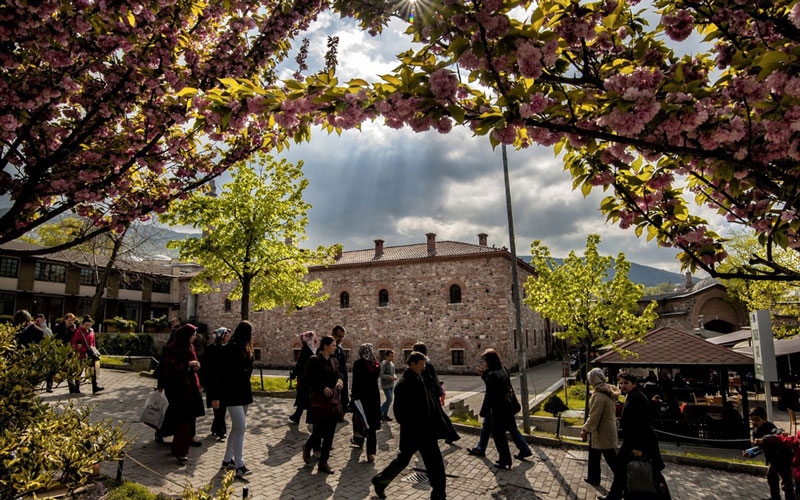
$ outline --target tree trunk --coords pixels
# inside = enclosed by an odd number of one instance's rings
[[[93,296],[89,314],[92,318],[96,318],[98,310],[113,268],[116,259],[122,244],[125,234],[130,226],[126,226],[125,230],[115,239],[110,257],[99,279]]]
[[[249,319],[249,297],[251,288],[252,276],[248,274],[245,274],[242,279],[242,287],[241,310],[240,314],[241,316],[241,320],[245,321]]]

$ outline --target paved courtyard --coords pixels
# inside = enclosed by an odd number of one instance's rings
[[[248,487],[250,499],[312,500],[329,498],[343,500],[376,498],[370,484],[371,477],[395,457],[400,428],[393,422],[383,426],[378,435],[378,451],[374,465],[365,462],[365,452],[350,447],[350,425],[341,425],[337,431],[330,463],[336,474],[325,475],[302,463],[301,448],[309,433],[306,425],[294,426],[288,424],[287,416],[291,413],[292,400],[258,396],[249,410],[245,449],[246,463],[253,473],[244,480],[235,480],[235,498],[241,498],[243,487]],[[140,483],[155,491],[179,497],[184,485],[189,483],[198,488],[212,481],[218,484],[222,476],[220,468],[226,446],[209,436],[211,415],[198,419],[197,435],[203,442],[203,447],[190,449],[188,464],[180,467],[169,453],[169,446],[154,443],[152,430],[138,421],[145,399],[154,386],[154,380],[134,373],[104,370],[101,381],[107,390],[95,396],[83,395],[75,399],[79,404],[95,406],[94,417],[123,422],[132,439],[123,468],[124,478]],[[462,434],[462,439],[450,446],[440,442],[448,473],[447,492],[450,500],[490,499],[495,500],[593,499],[607,492],[611,474],[603,463],[603,483],[597,488],[583,482],[586,470],[586,453],[579,451],[533,446],[534,458],[524,462],[516,461],[512,471],[498,471],[491,465],[498,457],[491,443],[486,459],[470,457],[464,449],[477,443],[477,436]],[[674,500],[721,500],[758,499],[769,495],[765,478],[673,464],[668,464],[665,474]],[[420,500],[429,499],[430,489],[424,482],[424,466],[418,455],[406,471],[386,489],[389,499]],[[58,387],[53,394],[42,395],[44,399],[53,402],[67,400],[67,387]],[[117,462],[102,463],[102,472],[112,477],[116,475]],[[449,397],[459,383],[454,382],[448,393]]]

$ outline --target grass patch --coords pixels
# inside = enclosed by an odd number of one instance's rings
[[[255,391],[260,391],[277,392],[290,390],[289,387],[289,382],[287,377],[275,376],[263,376],[263,389],[262,387],[261,376],[251,377],[251,388]],[[294,383],[292,386],[292,390],[294,390]]]
[[[117,356],[113,356],[103,355],[101,361],[102,364],[106,365],[110,365],[121,366],[127,364],[125,357]]]
[[[477,419],[473,419],[468,415],[452,415],[451,420],[452,422],[470,426],[475,427],[480,427],[483,425]]]
[[[124,483],[118,486],[112,486],[107,496],[107,500],[154,500],[166,498],[164,496],[153,493],[141,484],[125,481]]]
[[[683,456],[693,458],[723,462],[730,462],[749,465],[763,465],[763,463],[742,457],[743,458],[710,456],[699,453],[693,452],[684,452],[686,453],[676,454],[678,456]]]

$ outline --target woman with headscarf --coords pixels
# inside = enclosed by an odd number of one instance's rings
[[[201,374],[201,380],[206,393],[206,408],[212,408],[214,417],[211,427],[211,434],[221,441],[227,437],[227,427],[225,418],[227,408],[221,401],[215,409],[212,401],[220,401],[223,388],[221,382],[222,370],[218,367],[222,361],[223,348],[231,336],[230,328],[221,327],[213,332],[208,345],[203,352],[201,363],[202,367]]]
[[[589,437],[588,471],[584,482],[595,486],[600,484],[601,478],[600,458],[603,457],[613,472],[616,464],[616,449],[618,445],[616,421],[616,403],[620,394],[618,389],[606,382],[606,377],[602,369],[594,368],[588,372],[588,382],[592,385],[593,389],[589,402],[589,413],[581,431],[582,438]]]
[[[512,465],[512,459],[506,435],[516,424],[513,408],[510,376],[503,364],[499,355],[494,349],[488,348],[481,356],[485,364],[485,368],[483,377],[486,387],[484,399],[479,415],[487,421],[492,433],[492,437],[499,454],[499,460],[494,464],[497,468],[510,470]]]
[[[640,389],[636,376],[624,371],[617,375],[619,388],[625,396],[625,400],[620,421],[620,429],[624,439],[618,454],[614,471],[614,479],[608,494],[597,499],[604,500],[620,500],[627,486],[628,481],[627,466],[636,457],[643,457],[651,462],[656,489],[658,490],[658,500],[667,500],[671,498],[665,481],[661,472],[665,467],[661,454],[656,434],[650,422],[649,401],[647,397]]]
[[[246,417],[249,406],[253,401],[251,382],[254,358],[251,342],[252,336],[252,324],[247,321],[242,321],[236,327],[227,344],[223,347],[220,365],[221,381],[220,399],[212,402],[212,408],[224,403],[227,408],[231,421],[231,428],[222,465],[225,469],[235,469],[236,478],[251,474],[251,470],[247,468],[243,458],[244,437],[246,429]]]
[[[366,343],[361,345],[358,352],[360,358],[353,363],[352,392],[352,399],[355,405],[353,421],[354,429],[354,441],[356,432],[355,423],[356,419],[355,412],[361,412],[357,405],[360,403],[366,425],[367,463],[374,463],[377,446],[376,432],[381,427],[380,393],[378,383],[380,372],[380,366],[375,357],[372,343]]]
[[[171,447],[172,453],[180,465],[187,462],[188,451],[193,437],[196,418],[205,414],[198,373],[200,366],[193,344],[196,337],[197,328],[190,324],[185,324],[174,331],[174,339],[167,347],[164,357],[164,385],[165,395],[172,410],[172,417],[174,424],[174,436]]]
[[[302,345],[299,355],[294,368],[291,373],[290,379],[296,379],[296,394],[294,406],[296,407],[295,412],[288,418],[293,424],[299,424],[303,411],[309,407],[309,402],[308,385],[305,376],[305,368],[309,358],[315,354],[318,346],[318,340],[314,331],[307,331],[299,334]]]
[[[326,336],[321,339],[319,353],[309,358],[305,371],[310,397],[333,402],[339,402],[338,391],[342,390],[344,385],[340,375],[340,368],[334,355],[337,345],[333,336]],[[307,422],[313,424],[312,433],[303,447],[303,459],[306,464],[312,463],[312,451],[316,444],[321,443],[319,460],[317,468],[319,472],[330,474],[334,472],[328,464],[332,443],[338,422],[341,417],[341,407],[338,408],[339,412],[331,412],[324,414],[316,413],[314,405],[310,405],[307,415]]]

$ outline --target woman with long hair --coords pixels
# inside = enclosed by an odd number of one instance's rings
[[[376,432],[381,426],[380,392],[378,386],[378,381],[380,374],[380,366],[376,360],[372,344],[366,343],[361,345],[358,352],[360,358],[353,363],[352,392],[352,400],[354,404],[360,403],[364,413],[365,421],[368,427],[366,431],[367,463],[374,463],[377,446]],[[354,411],[354,440],[355,438],[355,412],[361,412],[357,407]]]
[[[333,401],[338,401],[338,391],[341,391],[344,385],[340,375],[340,368],[334,355],[337,345],[333,336],[326,336],[321,339],[319,353],[310,358],[306,366],[306,377],[308,382],[311,398],[320,397]],[[311,454],[315,444],[321,443],[318,471],[329,474],[334,472],[328,464],[331,448],[337,425],[341,415],[325,415],[315,414],[313,403],[307,415],[307,422],[313,424],[312,433],[306,442],[303,449],[303,460],[308,465],[312,460]]]
[[[484,380],[486,389],[483,403],[480,410],[480,415],[488,422],[495,445],[499,454],[499,459],[494,465],[500,469],[510,469],[512,464],[511,455],[507,439],[505,434],[517,425],[512,406],[510,377],[498,353],[493,349],[486,349],[481,356],[485,364]]]
[[[220,390],[220,399],[212,401],[212,409],[222,404],[226,405],[231,421],[231,428],[228,439],[222,467],[228,469],[235,469],[237,478],[251,474],[243,459],[243,447],[246,428],[246,417],[249,405],[253,402],[252,391],[250,383],[253,367],[253,351],[251,343],[253,326],[249,321],[243,321],[238,324],[226,345],[222,349],[221,361],[218,366],[221,383]]]
[[[307,331],[299,334],[302,345],[301,351],[294,368],[291,373],[290,378],[296,379],[296,392],[295,403],[296,411],[288,418],[293,424],[299,424],[303,411],[309,407],[309,400],[308,385],[305,375],[305,368],[309,358],[315,354],[318,346],[318,340],[314,331]]]
[[[172,410],[172,417],[174,424],[174,436],[171,447],[172,453],[180,465],[187,462],[188,451],[194,434],[196,418],[205,414],[198,373],[200,366],[193,344],[196,337],[197,328],[189,323],[178,328],[174,333],[173,341],[167,346],[164,358],[164,371],[163,369],[165,395]]]
[[[221,441],[227,437],[227,426],[225,421],[226,409],[225,405],[219,402],[223,390],[220,379],[221,373],[217,366],[221,362],[224,346],[228,341],[231,335],[231,330],[222,326],[212,333],[209,344],[205,348],[201,361],[202,366],[201,375],[201,381],[206,393],[206,407],[213,410],[214,418],[211,427],[211,434]],[[214,409],[213,404],[214,400],[218,401],[218,407]]]

